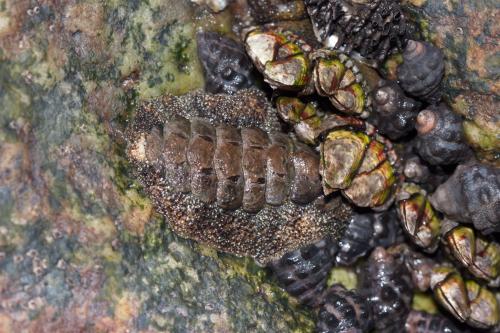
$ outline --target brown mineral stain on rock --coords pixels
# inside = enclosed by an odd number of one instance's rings
[[[126,212],[122,215],[123,223],[124,227],[131,233],[139,236],[144,234],[144,229],[151,217],[153,210],[152,204],[149,200],[145,200],[141,197],[137,191],[131,190],[127,192],[127,197],[129,200],[127,203]]]
[[[488,65],[490,58],[500,58],[500,45],[498,42],[498,37],[500,32],[500,28],[497,23],[500,18],[500,9],[492,8],[483,8],[479,9],[468,5],[464,5],[465,12],[469,17],[469,29],[470,37],[468,38],[467,59],[467,65],[470,70],[475,72],[483,79],[490,81],[490,87],[492,92],[496,94],[500,94],[500,83],[496,78],[500,69],[500,67],[490,69]],[[484,30],[488,27],[489,32]]]
[[[91,37],[95,37],[102,34],[104,14],[104,9],[101,3],[92,1],[88,3],[79,3],[73,4],[67,7],[64,16],[64,25],[69,32],[74,33],[79,31]]]
[[[34,223],[42,213],[46,213],[47,204],[43,196],[38,192],[33,183],[33,173],[28,146],[20,142],[0,142],[0,176],[0,187],[10,188],[11,198],[15,203],[11,212],[11,220],[14,224],[23,225]]]

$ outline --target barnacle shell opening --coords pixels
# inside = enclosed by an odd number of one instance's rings
[[[386,202],[392,192],[392,187],[396,180],[393,168],[389,161],[386,160],[378,167],[370,172],[358,174],[353,180],[349,188],[343,190],[343,194],[359,207],[373,207],[381,205]]]
[[[439,267],[433,270],[433,276],[431,279],[431,285],[433,289],[436,300],[460,321],[465,322],[470,315],[470,309],[467,294],[466,286],[460,274],[459,274],[451,268],[445,267]],[[437,282],[432,280],[436,279],[441,279]]]
[[[487,280],[493,280],[497,278],[499,274],[500,264],[500,245],[495,242],[489,242],[475,235],[473,228],[462,226],[458,226],[449,231],[444,237],[452,255],[476,277]]]
[[[299,41],[296,42],[293,37],[279,31],[254,29],[248,33],[245,39],[245,44],[248,54],[258,69],[263,75],[265,80],[275,89],[298,91],[302,90],[309,83],[310,75],[310,62],[306,51],[309,47]]]
[[[439,238],[441,224],[439,219],[433,209],[430,203],[424,195],[418,192],[412,194],[409,198],[399,201],[398,206],[398,212],[404,230],[412,239],[417,245],[427,252],[433,252],[437,249]]]

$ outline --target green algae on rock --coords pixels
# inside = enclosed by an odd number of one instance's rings
[[[194,42],[195,23],[191,18],[196,9],[189,1],[148,2],[126,1],[79,1],[34,3],[0,0],[0,170],[0,332],[107,331],[218,331],[293,332],[312,330],[311,314],[300,310],[279,288],[270,284],[265,272],[247,259],[238,259],[231,256],[203,256],[207,251],[172,234],[152,211],[151,203],[130,176],[119,136],[138,98],[148,98],[165,92],[182,93],[203,85]]]

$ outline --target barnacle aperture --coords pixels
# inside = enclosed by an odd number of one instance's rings
[[[431,253],[435,251],[439,244],[441,226],[441,222],[428,199],[425,193],[421,188],[414,184],[404,183],[400,189],[398,195],[399,199],[397,203],[397,210],[403,229],[413,241],[417,245],[427,252]]]
[[[436,300],[457,319],[462,322],[466,322],[470,326],[482,329],[487,329],[497,325],[500,321],[500,311],[497,299],[491,291],[485,287],[472,280],[464,281],[461,275],[451,267],[438,266],[433,269],[431,281],[431,286],[434,292]]]
[[[247,52],[256,67],[263,75],[265,80],[274,88],[293,91],[300,91],[306,88],[310,81],[310,61],[308,55],[312,50],[310,46],[303,40],[290,32],[279,29],[261,29],[257,28],[249,32],[245,38],[245,44]]]
[[[331,131],[320,145],[321,160],[320,167],[324,194],[328,194],[338,190],[342,190],[342,194],[359,207],[374,207],[382,205],[388,201],[393,191],[393,186],[396,182],[395,171],[388,158],[383,144],[375,139],[370,138],[365,132],[342,130]]]
[[[226,93],[231,94],[238,90],[248,88],[253,85],[253,78],[252,74],[253,66],[245,51],[243,44],[222,35],[216,32],[199,32],[197,35],[198,56],[203,68],[205,79],[205,90],[212,93]]]
[[[444,165],[455,164],[466,161],[472,156],[472,151],[464,140],[461,117],[448,108],[444,103],[437,106],[431,106],[419,113],[417,117],[416,126],[418,135],[415,141],[415,146],[420,156],[429,163],[433,165]]]
[[[451,254],[457,259],[459,263],[465,267],[475,276],[481,279],[498,283],[498,281],[493,281],[498,278],[500,274],[500,245],[496,242],[488,240],[476,234],[472,228],[464,226],[458,226],[447,232],[444,238]]]
[[[371,108],[371,100],[367,94],[368,90],[368,86],[364,79],[362,74],[352,59],[342,53],[326,49],[321,49],[312,53],[311,57],[314,61],[313,79],[317,93],[321,96],[328,97],[333,106],[340,111],[349,114],[357,115],[366,118]]]
[[[429,103],[437,103],[441,97],[440,84],[444,75],[444,57],[442,51],[430,43],[421,41],[410,40],[407,45],[403,53],[403,63],[398,67],[397,72],[398,80],[402,88],[412,96],[417,97]]]

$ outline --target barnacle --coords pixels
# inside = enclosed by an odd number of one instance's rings
[[[247,34],[245,41],[247,52],[257,68],[264,75],[264,80],[270,84],[273,89],[298,92],[303,95],[313,94],[314,90],[320,95],[328,97],[333,106],[338,110],[344,113],[351,114],[365,118],[369,115],[371,108],[371,99],[369,95],[369,87],[359,69],[351,58],[344,54],[333,50],[321,49],[315,51],[300,38],[290,32],[279,29],[254,29]]]
[[[205,90],[212,93],[233,93],[238,90],[248,88],[253,85],[253,81],[252,72],[253,66],[245,51],[244,46],[232,39],[215,32],[199,32],[197,35],[198,55],[204,71],[205,77]]]
[[[290,32],[279,29],[271,30],[272,29],[263,30],[258,28],[249,32],[245,38],[245,44],[247,52],[256,67],[263,75],[265,81],[269,83],[272,87],[284,90],[297,91],[305,90],[310,81],[310,61],[308,55],[312,50],[310,46],[303,40]]]
[[[391,81],[389,82],[384,82],[374,89],[371,94],[372,98],[373,111],[368,120],[377,127],[380,133],[394,140],[409,134],[414,129],[416,117],[421,104],[411,98],[407,97],[397,83]]]
[[[382,332],[399,332],[404,325],[407,316],[410,310],[410,304],[412,296],[412,287],[409,273],[404,264],[400,262],[391,254],[381,247],[377,247],[373,251],[361,275],[362,280],[361,283],[363,292],[366,292],[375,319],[374,322],[376,330]]]
[[[326,280],[330,270],[333,265],[333,261],[337,248],[334,242],[329,239],[324,239],[294,251],[288,252],[279,259],[271,262],[269,266],[273,272],[277,279],[279,284],[290,294],[298,299],[300,303],[310,306],[314,306],[319,303],[321,294],[326,286]]]
[[[403,229],[409,235],[413,242],[427,252],[433,252],[437,249],[439,240],[441,224],[440,220],[434,211],[424,192],[418,186],[413,184],[405,183],[399,191],[397,207],[398,212]]]
[[[318,313],[318,318],[316,326],[316,332],[321,333],[349,332],[353,331],[366,332],[370,331],[373,325],[373,320],[371,317],[371,310],[369,305],[364,297],[354,290],[347,290],[342,286],[337,284],[330,287],[322,296],[322,303]]]
[[[312,53],[311,56],[315,63],[313,73],[313,79],[317,92],[319,95],[328,97],[333,106],[338,110],[345,113],[357,115],[363,117],[367,117],[371,108],[371,100],[368,95],[368,87],[359,68],[354,64],[353,60],[346,55],[338,52],[326,49],[321,49]]]
[[[431,281],[431,286],[438,302],[456,318],[462,322],[465,322],[471,326],[483,329],[487,329],[497,325],[500,321],[500,310],[497,299],[491,291],[472,280],[464,281],[461,275],[451,267],[436,266],[433,271]]]
[[[320,172],[322,179],[324,193],[328,194],[338,190],[342,190],[342,194],[358,206],[365,207],[372,207],[379,206],[388,201],[393,191],[393,186],[396,182],[395,172],[384,150],[384,145],[380,142],[372,139],[366,134],[362,132],[343,130],[335,130],[328,134],[320,146],[321,157]]]
[[[361,1],[347,0],[306,0],[305,3],[318,39],[329,47],[341,48],[346,52],[356,51],[365,57],[381,62],[386,56],[403,47],[414,30],[401,9],[398,1],[392,0]]]
[[[500,170],[494,167],[481,164],[475,162],[458,166],[452,176],[444,183],[440,185],[430,197],[430,201],[435,208],[453,220],[461,222],[474,223],[475,228],[485,234],[500,231]]]
[[[415,144],[418,154],[425,160],[431,164],[455,164],[466,161],[472,156],[472,152],[469,146],[465,142],[463,134],[461,117],[455,113],[442,103],[438,106],[431,106],[418,114],[416,125],[418,133]]]
[[[339,128],[364,129],[365,125],[363,121],[352,117],[341,116],[334,114],[325,114],[320,111],[316,104],[310,103],[305,104],[297,98],[291,97],[281,96],[276,99],[276,106],[278,114],[282,120],[294,126],[295,133],[300,140],[306,143],[313,145],[317,144],[321,136],[326,134],[333,129]]]
[[[444,59],[442,51],[428,42],[414,41],[410,39],[403,53],[403,63],[398,67],[397,72],[398,81],[403,89],[411,95],[419,98],[430,103],[436,103],[441,98],[440,84],[444,74]]]
[[[453,256],[476,277],[489,281],[492,281],[498,278],[500,274],[500,245],[493,241],[489,241],[475,234],[474,229],[464,226],[458,226],[447,232],[444,238],[447,244],[447,247]]]
[[[320,149],[321,158],[319,172],[322,176],[323,192],[327,195],[341,189],[343,195],[359,207],[372,207],[381,206],[389,200],[393,192],[393,186],[396,182],[395,171],[391,161],[386,153],[387,148],[381,137],[371,137],[363,131],[365,124],[358,119],[331,114],[321,115],[315,105],[310,103],[304,104],[298,98],[284,97],[279,97],[276,102],[279,116],[288,123],[293,125],[297,135],[301,140],[310,144],[315,144],[321,136]]]

